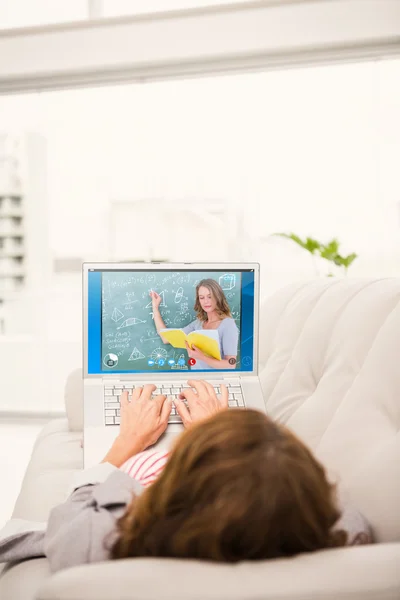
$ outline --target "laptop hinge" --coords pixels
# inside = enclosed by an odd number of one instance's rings
[[[191,378],[196,379],[204,379],[211,382],[215,379],[224,380],[245,380],[249,375],[245,376],[241,373],[231,374],[226,372],[222,374],[213,373],[210,377],[208,373],[197,373],[194,371],[172,371],[161,374],[158,373],[156,377],[152,378],[150,373],[148,374],[120,374],[112,376],[111,374],[105,377],[102,377],[102,382],[108,383],[113,382],[134,381],[135,379],[139,381],[147,381],[150,383],[156,383],[165,377],[171,379],[179,379],[186,380]]]

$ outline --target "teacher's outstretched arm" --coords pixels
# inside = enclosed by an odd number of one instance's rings
[[[160,336],[164,344],[168,344],[169,342],[163,338],[164,337],[160,334],[160,330],[167,328],[162,318],[159,307],[161,303],[162,299],[160,295],[156,292],[152,290],[150,293],[150,295],[152,302],[152,307],[154,320],[157,332]]]

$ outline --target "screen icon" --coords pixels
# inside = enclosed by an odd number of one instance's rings
[[[188,360],[190,366],[194,366],[196,364],[196,360],[194,358],[190,358],[189,361]]]
[[[116,354],[110,353],[104,357],[103,362],[104,365],[111,368],[116,366],[118,363],[118,357]]]
[[[155,365],[155,361],[153,359],[149,359],[148,361],[148,365],[150,366],[154,366]]]
[[[175,365],[175,361],[174,359],[170,359],[169,358],[168,363],[170,366],[174,366]]]

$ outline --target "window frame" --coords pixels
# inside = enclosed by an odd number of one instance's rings
[[[162,13],[101,19],[92,19],[87,21],[0,31],[0,94],[8,94],[137,82],[144,83],[162,79],[183,78],[238,72],[299,67],[344,62],[387,58],[400,55],[400,3],[395,0],[264,0],[237,4],[185,9]]]

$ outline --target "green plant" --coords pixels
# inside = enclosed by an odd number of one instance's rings
[[[348,269],[351,265],[358,255],[356,253],[352,253],[346,256],[342,256],[339,252],[339,241],[335,238],[329,241],[326,245],[310,237],[306,237],[303,241],[300,237],[293,233],[275,233],[274,236],[279,236],[293,241],[312,255],[315,261],[315,256],[319,256],[324,259],[344,269],[345,275],[347,275]],[[332,277],[333,273],[329,271],[328,276]],[[318,270],[315,264],[317,274],[318,274]]]

